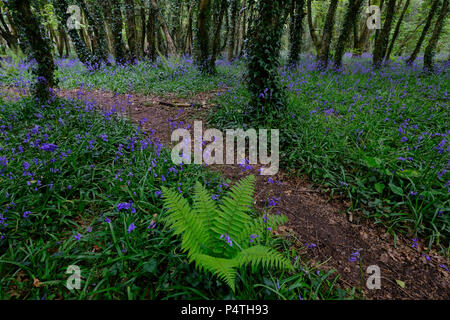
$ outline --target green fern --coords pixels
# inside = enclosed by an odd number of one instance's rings
[[[230,189],[223,198],[220,206],[212,199],[211,194],[197,181],[193,198],[193,207],[176,191],[163,187],[164,203],[167,210],[166,223],[177,235],[181,235],[181,246],[183,251],[187,252],[190,262],[194,262],[200,271],[207,271],[212,273],[227,284],[233,291],[235,291],[236,268],[251,266],[253,271],[260,267],[265,268],[292,269],[291,263],[278,252],[266,246],[258,244],[262,239],[268,228],[274,228],[286,222],[286,217],[278,215],[273,215],[261,218],[253,218],[251,215],[255,185],[255,177],[251,175],[243,179]]]

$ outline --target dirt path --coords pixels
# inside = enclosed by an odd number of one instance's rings
[[[277,203],[273,209],[288,216],[289,222],[287,227],[280,228],[280,232],[297,240],[298,247],[306,247],[306,257],[310,263],[325,263],[320,266],[320,270],[336,269],[340,275],[340,284],[349,288],[354,287],[361,288],[361,271],[364,277],[362,285],[363,297],[370,299],[450,299],[450,273],[447,269],[448,261],[433,250],[424,255],[422,242],[417,241],[417,247],[413,247],[413,241],[402,236],[398,237],[396,248],[393,239],[382,227],[376,227],[367,220],[357,224],[350,222],[345,212],[345,201],[330,200],[326,194],[311,188],[311,184],[307,180],[286,176],[282,171],[271,180],[266,177],[258,175],[258,169],[254,168],[245,172],[238,166],[222,165],[224,166],[211,166],[214,170],[218,170],[233,182],[250,173],[254,173],[257,178],[257,196],[256,206],[261,209],[267,205],[268,199],[272,199]],[[172,129],[170,122],[181,122],[192,125],[194,120],[203,120],[209,106],[207,102],[215,93],[199,95],[189,100],[178,99],[174,96],[117,95],[101,90],[82,92],[78,90],[59,90],[58,95],[66,97],[94,100],[103,109],[114,109],[124,113],[147,130],[152,128],[161,142],[168,145]],[[378,265],[381,271],[381,290],[368,290],[365,285],[367,277],[366,270],[369,265]],[[359,252],[361,263],[350,261],[354,252]],[[399,284],[398,280],[404,283],[403,289]]]

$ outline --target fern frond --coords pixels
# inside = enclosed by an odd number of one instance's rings
[[[239,239],[245,231],[252,220],[248,214],[251,210],[251,207],[253,203],[253,196],[255,185],[255,177],[251,175],[239,181],[235,186],[234,185],[223,199],[220,208],[221,212],[214,221],[214,230],[216,234],[228,234],[233,239]],[[224,253],[229,247],[225,242],[216,253]]]
[[[282,269],[293,270],[293,267],[289,261],[279,253],[271,248],[259,245],[257,245],[245,249],[240,252],[234,259],[239,267],[244,266],[251,265],[253,270],[260,266],[264,268],[275,268]]]
[[[237,265],[236,261],[232,259],[227,259],[214,257],[202,254],[193,254],[192,258],[196,263],[196,265],[200,271],[206,270],[212,273],[227,284],[234,292],[235,290],[235,283],[236,273],[235,269]]]
[[[188,255],[201,252],[201,247],[205,240],[205,235],[202,231],[202,223],[198,215],[195,214],[191,209],[187,200],[178,193],[164,187],[162,188],[164,199],[164,205],[167,209],[167,215],[165,218],[166,222],[174,231],[175,235],[182,234],[182,248],[184,251],[188,251]]]
[[[201,232],[205,235],[206,241],[203,245],[211,250],[213,246],[214,240],[217,236],[213,229],[214,224],[214,220],[219,213],[215,202],[212,198],[209,192],[197,181],[195,188],[194,199],[194,209],[202,222],[202,228]]]
[[[285,269],[292,270],[293,268],[289,260],[273,249],[260,245],[250,246],[250,234],[254,240],[257,233],[262,234],[269,226],[273,228],[286,222],[286,217],[276,215],[255,219],[248,214],[251,210],[255,185],[255,176],[248,176],[235,185],[223,199],[223,204],[218,209],[210,194],[201,184],[197,183],[195,191],[193,208],[190,207],[189,202],[177,192],[163,187],[164,205],[167,210],[167,214],[165,218],[167,225],[172,228],[175,234],[181,235],[182,241],[181,248],[188,253],[189,262],[194,262],[199,270],[210,272],[226,283],[235,292],[236,268],[250,265],[255,271],[257,267]]]

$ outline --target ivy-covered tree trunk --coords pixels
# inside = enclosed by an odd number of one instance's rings
[[[347,9],[345,15],[344,20],[339,36],[336,46],[336,50],[334,58],[334,65],[336,69],[340,68],[342,64],[342,57],[343,57],[347,42],[349,41],[352,30],[356,25],[356,20],[364,0],[349,0]]]
[[[374,68],[379,68],[381,65],[386,52],[389,40],[389,36],[394,15],[396,0],[389,0],[386,9],[386,17],[381,30],[378,35],[375,41],[374,49],[373,54],[373,64]]]
[[[79,0],[80,7],[85,13],[89,26],[89,32],[91,33],[93,41],[93,55],[97,58],[99,63],[103,62],[107,64],[108,58],[108,54],[106,40],[106,31],[104,27],[104,21],[101,13],[101,9],[96,2],[89,2],[89,6],[86,0]]]
[[[298,63],[299,57],[301,50],[303,31],[303,19],[305,15],[304,8],[305,0],[292,0],[292,7],[290,28],[290,32],[289,36],[290,40],[290,44],[288,62],[290,65],[294,65]]]
[[[94,1],[92,7],[94,22],[94,32],[96,33],[98,40],[98,46],[99,46],[98,50],[99,58],[109,65],[109,59],[108,61],[109,56],[107,40],[107,34],[105,26],[105,19],[103,11],[97,1]]]
[[[338,0],[331,0],[326,17],[320,46],[320,50],[318,56],[318,68],[323,70],[328,66],[329,54],[333,30],[334,23],[334,19],[338,3]]]
[[[386,53],[385,57],[385,61],[388,61],[390,58],[394,45],[400,31],[400,29],[403,19],[408,8],[410,3],[410,0],[406,0],[406,2],[404,6],[400,16],[397,22],[393,35]]]
[[[211,5],[211,0],[200,0],[198,9],[197,30],[197,45],[196,56],[197,64],[200,70],[204,73],[213,73],[214,71],[210,62],[210,53],[209,36],[210,22],[209,16]]]
[[[281,38],[283,31],[283,22],[281,18],[285,1],[261,0],[257,2],[258,10],[258,15],[251,30],[248,49],[248,71],[247,75],[248,83],[248,88],[251,95],[251,100],[247,108],[244,112],[244,117],[246,121],[255,123],[269,123],[278,127],[281,123],[278,119],[282,118],[286,107],[286,95],[281,83],[278,71],[279,63],[279,56],[281,45]]]
[[[424,55],[424,68],[423,66],[425,72],[430,73],[434,71],[433,64],[433,60],[437,43],[442,32],[442,29],[448,14],[449,10],[449,0],[444,0],[442,4],[441,10],[439,15],[435,23],[435,27],[434,28],[433,33],[425,50]]]
[[[123,24],[121,7],[119,1],[113,0],[105,0],[105,17],[108,22],[109,23],[112,37],[112,42],[114,50],[115,57],[116,63],[122,64],[126,62],[126,57],[125,46],[123,41],[122,32]]]
[[[12,12],[13,21],[17,26],[21,26],[19,37],[28,43],[30,47],[30,58],[35,59],[37,64],[33,69],[33,73],[36,77],[36,81],[33,85],[33,95],[39,102],[44,103],[51,97],[51,89],[56,83],[54,76],[55,65],[53,58],[51,44],[46,32],[42,29],[42,21],[40,21],[39,17],[33,14],[30,0],[9,0],[8,5]]]
[[[98,58],[91,54],[85,42],[81,37],[76,28],[72,28],[67,31],[71,39],[78,57],[82,63],[86,65],[89,68],[95,69],[99,67],[99,62]],[[70,11],[68,14],[68,4],[67,0],[54,0],[53,2],[55,9],[56,14],[59,18],[61,25],[66,29],[67,27],[67,22],[71,16]]]

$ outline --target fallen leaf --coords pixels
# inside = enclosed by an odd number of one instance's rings
[[[401,288],[405,288],[405,282],[404,282],[400,280],[396,280],[396,282]]]
[[[34,278],[34,279],[33,283],[34,287],[40,287],[41,285],[41,283],[39,279],[38,278]]]

